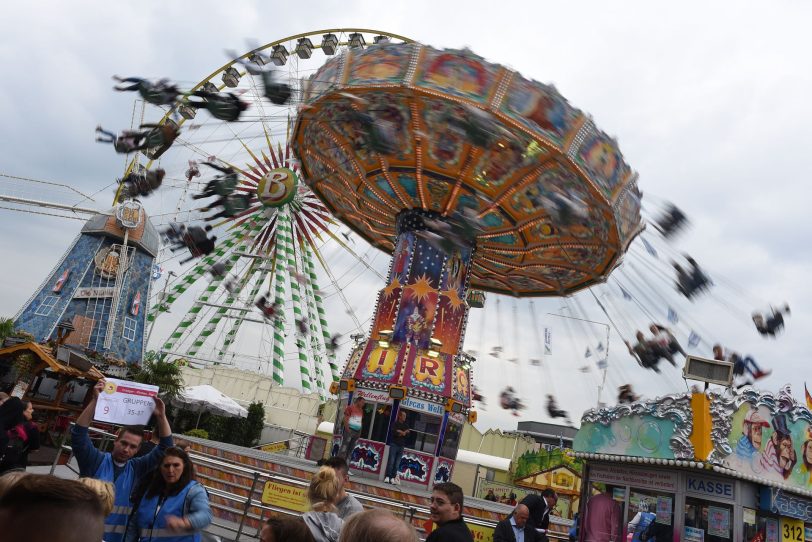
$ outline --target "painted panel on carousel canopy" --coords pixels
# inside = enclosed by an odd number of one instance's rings
[[[412,388],[446,396],[451,396],[451,380],[452,358],[444,353],[434,357],[420,354],[410,355],[406,365],[404,384]]]
[[[398,369],[402,362],[400,359],[406,352],[406,348],[399,348],[391,346],[387,348],[383,348],[375,342],[370,342],[366,350],[362,356],[356,374],[356,378],[363,380],[372,380],[382,383],[394,383],[397,379],[399,373]]]

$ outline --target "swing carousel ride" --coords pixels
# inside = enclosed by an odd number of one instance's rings
[[[476,290],[523,297],[564,296],[606,280],[641,227],[637,176],[623,159],[615,141],[599,130],[587,115],[571,106],[554,88],[525,78],[505,67],[490,63],[468,51],[440,50],[417,44],[385,44],[333,58],[315,73],[305,87],[293,139],[305,181],[332,213],[370,244],[394,255],[385,287],[378,294],[373,325],[367,341],[354,351],[342,374],[343,390],[405,388],[404,400],[421,401],[455,413],[466,413],[471,405],[470,358],[461,352],[469,303],[477,304]]]
[[[256,47],[230,60],[185,92],[170,82],[117,77],[116,90],[139,92],[141,130],[112,133],[99,128],[96,135],[128,159],[114,202],[139,198],[165,236],[153,275],[145,338],[163,357],[184,358],[195,364],[231,364],[271,375],[274,380],[325,396],[331,382],[341,379],[343,389],[405,389],[403,397],[449,408],[459,417],[484,398],[470,385],[472,364],[478,357],[480,374],[499,374],[502,406],[517,415],[523,407],[522,379],[536,380],[535,395],[546,395],[549,416],[566,418],[555,402],[554,372],[549,363],[549,323],[542,324],[533,297],[556,298],[563,306],[553,315],[564,327],[572,353],[586,346],[584,365],[566,361],[601,391],[609,384],[621,388],[630,382],[628,358],[607,372],[610,326],[623,340],[667,317],[672,331],[651,326],[654,337],[628,344],[631,360],[657,372],[660,358],[672,362],[680,342],[709,353],[713,340],[686,307],[715,284],[696,262],[681,255],[672,242],[688,220],[679,208],[648,195],[643,208],[636,174],[623,160],[616,141],[598,129],[588,115],[574,107],[553,88],[464,50],[438,50],[390,33],[358,29],[336,29],[301,34]],[[0,190],[0,200],[11,209],[70,217],[92,214],[86,194],[50,184],[64,192],[67,205]],[[384,280],[373,314],[366,321],[356,313],[357,284],[364,286]],[[470,308],[484,306],[486,292],[496,294],[493,310],[480,311],[476,346],[462,351]],[[775,309],[755,324],[762,335],[775,335],[789,310]],[[663,375],[670,388],[677,373],[666,366]],[[388,274],[377,255],[392,254]],[[337,354],[352,350],[342,372]],[[735,288],[720,279],[714,288]],[[22,187],[26,180],[2,175]],[[643,234],[645,217],[653,227]]]

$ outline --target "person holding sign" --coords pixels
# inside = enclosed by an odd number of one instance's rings
[[[164,455],[165,450],[174,444],[163,401],[156,395],[148,399],[154,402],[153,410],[160,439],[158,446],[145,456],[134,458],[143,440],[143,429],[135,426],[125,426],[121,428],[114,442],[112,452],[101,452],[95,448],[89,437],[88,428],[93,420],[100,394],[104,391],[109,394],[111,390],[104,380],[100,380],[93,389],[93,397],[76,421],[71,433],[71,446],[78,463],[81,475],[113,483],[115,487],[115,503],[114,512],[105,519],[104,542],[122,542],[131,508],[130,496],[139,479],[157,467]]]

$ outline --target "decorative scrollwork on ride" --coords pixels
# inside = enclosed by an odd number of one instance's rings
[[[791,387],[788,383],[782,387],[777,395],[770,392],[759,391],[749,386],[737,390],[727,389],[721,392],[710,392],[709,397],[711,401],[710,412],[712,421],[711,440],[714,448],[708,458],[708,462],[721,465],[727,465],[727,457],[734,452],[728,441],[732,430],[732,422],[733,416],[743,404],[748,403],[753,408],[766,407],[772,415],[782,413],[787,415],[791,421],[805,420],[812,425],[812,412],[792,397]]]
[[[586,411],[582,417],[582,423],[597,423],[606,426],[617,420],[627,417],[648,415],[660,419],[667,419],[674,423],[674,432],[669,441],[671,449],[676,459],[692,459],[694,455],[694,447],[690,440],[693,427],[693,421],[690,394],[673,394],[656,398],[651,400],[618,405],[612,408],[592,409]]]

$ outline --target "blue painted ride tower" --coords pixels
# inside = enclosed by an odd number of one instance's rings
[[[160,246],[160,237],[138,201],[124,201],[109,212],[95,215],[86,222],[80,233],[68,250],[44,281],[15,317],[15,328],[33,334],[38,342],[56,338],[56,327],[60,322],[69,321],[75,329],[66,337],[65,343],[114,356],[128,363],[141,363],[145,346],[145,323],[154,263]]]

